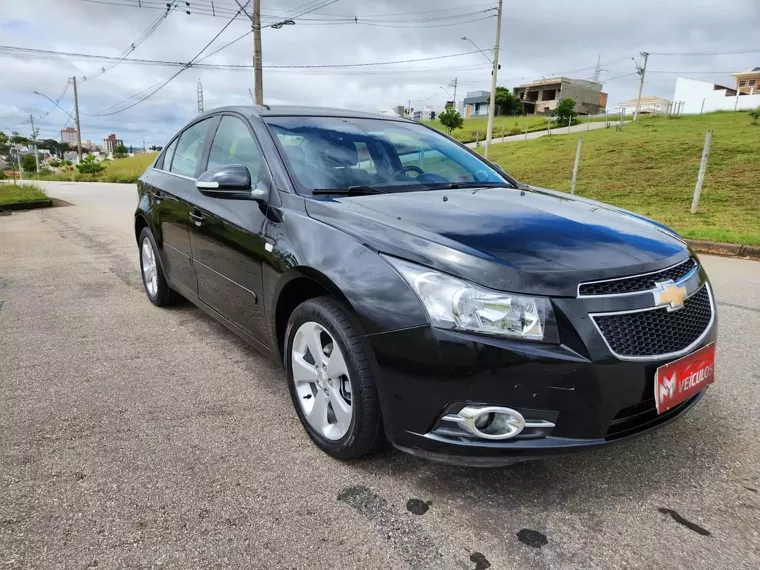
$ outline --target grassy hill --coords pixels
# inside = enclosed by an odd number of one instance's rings
[[[522,182],[569,192],[578,137],[584,137],[577,186],[577,194],[613,204],[651,217],[672,227],[688,238],[760,245],[760,125],[754,123],[748,113],[720,112],[679,118],[647,117],[636,123],[628,123],[620,133],[614,128],[493,145],[489,156]],[[705,136],[707,129],[713,130],[712,145],[698,214],[692,215],[689,211],[697,178]]]
[[[486,135],[487,125],[487,117],[474,117],[464,119],[463,128],[454,130],[450,135],[460,142],[472,142],[476,140],[484,141]],[[525,133],[526,120],[525,116],[497,116],[494,120],[493,138],[501,138],[503,127],[505,135]],[[528,116],[528,131],[544,130],[547,128],[547,118],[543,116]],[[436,119],[432,121],[428,120],[419,121],[446,134],[447,130],[442,126],[440,120]]]
[[[156,157],[156,153],[150,153],[138,154],[132,157],[102,162],[107,167],[101,172],[94,175],[82,174],[75,170],[71,171],[64,171],[56,173],[42,174],[38,176],[33,174],[25,174],[25,178],[33,178],[43,180],[82,181],[116,182],[127,183],[134,183],[144,172]]]

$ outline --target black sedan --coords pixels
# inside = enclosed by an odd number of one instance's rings
[[[710,284],[698,258],[675,232],[647,218],[600,203],[518,183],[499,167],[436,131],[404,119],[340,110],[291,107],[226,107],[197,116],[174,137],[139,181],[135,227],[146,294],[155,305],[167,305],[181,295],[284,365],[295,410],[312,440],[329,455],[344,459],[362,456],[388,442],[409,453],[462,464],[491,465],[590,448],[631,436],[673,420],[696,403],[713,380],[716,316]]]

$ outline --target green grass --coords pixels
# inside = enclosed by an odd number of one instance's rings
[[[636,123],[629,123],[619,132],[614,128],[493,145],[489,157],[522,182],[569,192],[578,138],[582,135],[583,145],[577,184],[577,194],[625,208],[655,219],[672,227],[687,238],[760,245],[760,125],[754,125],[748,113],[720,112],[679,118],[647,117]],[[707,129],[713,130],[712,145],[698,212],[695,216],[689,212],[696,183],[705,136]]]
[[[97,174],[83,174],[76,170],[37,175],[33,173],[25,176],[43,180],[76,181],[90,181],[107,182],[134,183],[141,176],[156,157],[156,153],[148,153],[144,154],[139,154],[132,157],[103,162],[106,167],[103,171]]]
[[[35,184],[23,183],[14,184],[13,182],[4,181],[0,183],[0,204],[6,204],[18,202],[27,202],[46,199],[47,196],[42,188]]]

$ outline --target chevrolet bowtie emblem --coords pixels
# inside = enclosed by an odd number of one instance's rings
[[[669,280],[664,282],[655,283],[656,289],[653,291],[655,303],[658,306],[667,305],[667,311],[673,311],[683,307],[683,302],[687,295],[687,287],[676,285],[675,281]]]

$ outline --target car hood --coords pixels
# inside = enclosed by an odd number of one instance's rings
[[[549,295],[576,296],[578,282],[656,271],[689,256],[687,245],[672,231],[646,218],[604,204],[541,188],[525,187],[525,189],[489,188],[425,191],[307,200],[307,212],[313,217],[350,233],[382,252],[428,265],[495,289]]]

